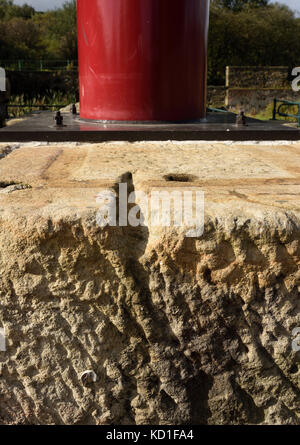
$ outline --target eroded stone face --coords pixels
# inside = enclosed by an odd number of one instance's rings
[[[0,352],[0,423],[104,424],[299,424],[300,403],[299,390],[299,352],[293,348],[293,330],[300,325],[300,271],[300,232],[297,191],[300,184],[296,161],[300,153],[300,146],[226,146],[219,144],[143,144],[128,144],[25,146],[13,151],[0,161],[0,180],[4,183],[28,184],[31,188],[18,189],[8,194],[0,194],[0,281],[0,327],[5,327],[6,351]],[[115,186],[125,171],[132,172],[132,186],[148,193],[154,188],[168,190],[176,188],[201,186],[206,194],[204,234],[197,238],[185,238],[181,229],[152,227],[99,227],[96,223],[97,205],[95,197],[100,190]],[[169,183],[162,177],[168,173],[193,175],[193,183]],[[93,371],[98,378],[84,385],[80,376],[87,370]],[[240,150],[245,161],[240,171],[234,166]]]

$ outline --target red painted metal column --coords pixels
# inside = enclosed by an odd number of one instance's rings
[[[209,0],[77,0],[78,16],[79,68],[81,118],[89,119],[131,121],[177,121],[201,118],[205,116],[206,100],[207,41],[209,14]]]

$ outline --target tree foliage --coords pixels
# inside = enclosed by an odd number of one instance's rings
[[[300,21],[288,7],[277,4],[253,5],[244,6],[239,12],[233,9],[238,0],[234,2],[229,2],[231,7],[220,7],[219,1],[213,1],[211,8],[209,42],[208,75],[210,84],[224,84],[225,78],[225,69],[227,65],[236,66],[299,66],[300,58]]]
[[[56,57],[65,59],[77,59],[77,25],[76,4],[76,0],[72,0],[65,3],[61,8],[54,11],[47,12],[42,18],[43,26],[42,25],[44,42],[50,54]]]
[[[214,6],[218,6],[224,8],[229,9],[233,11],[240,11],[248,7],[264,7],[268,5],[269,1],[270,0],[213,0],[213,2]]]
[[[22,6],[15,5],[13,0],[0,0],[0,59],[46,59],[50,58],[67,59],[77,59],[76,13],[76,0],[66,1],[62,7],[58,9],[44,13],[36,12],[34,8],[26,4]]]
[[[13,0],[0,0],[0,20],[3,21],[8,21],[13,18],[18,17],[26,19],[28,19],[32,18],[35,13],[35,12],[34,8],[26,4],[22,6],[20,6],[14,5]]]

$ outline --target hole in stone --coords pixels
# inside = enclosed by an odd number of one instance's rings
[[[206,268],[203,273],[203,275],[204,279],[207,283],[212,284],[211,271],[209,268]]]
[[[8,194],[17,191],[22,190],[29,189],[33,188],[30,185],[21,183],[16,183],[12,181],[11,182],[7,181],[7,182],[0,181],[0,193],[2,194],[6,193]]]
[[[296,374],[298,371],[298,366],[295,364],[291,366],[290,371],[289,369],[290,374]]]
[[[196,178],[195,176],[187,174],[179,174],[175,173],[173,174],[169,174],[164,176],[164,179],[168,182],[193,182]]]
[[[2,188],[3,189],[13,185],[17,185],[18,184],[12,181],[0,181],[0,188]]]

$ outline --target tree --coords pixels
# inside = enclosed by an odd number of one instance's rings
[[[57,56],[55,57],[70,59],[77,59],[77,15],[76,0],[72,0],[65,2],[61,8],[57,10],[46,13],[45,30],[45,36],[51,47],[52,52]]]
[[[41,43],[39,30],[32,22],[20,17],[15,17],[4,24],[3,22],[0,28],[0,39],[2,43],[0,47],[0,59],[34,59],[38,58],[43,50]]]
[[[270,0],[212,0],[215,5],[235,11],[240,11],[246,7],[264,7],[268,5],[269,1]]]
[[[211,21],[210,25],[208,71],[210,84],[224,84],[225,78],[225,69],[226,65],[249,66],[298,66],[300,57],[300,41],[298,37],[300,33],[300,20],[296,18],[291,10],[284,6],[274,5],[259,8],[247,8],[238,12],[225,8],[221,8],[214,3],[211,9]]]
[[[23,18],[28,20],[32,18],[32,17],[35,13],[35,9],[27,4],[25,4],[21,6],[15,5],[12,0],[0,0],[0,20],[3,21],[8,21],[13,18],[18,17]]]

